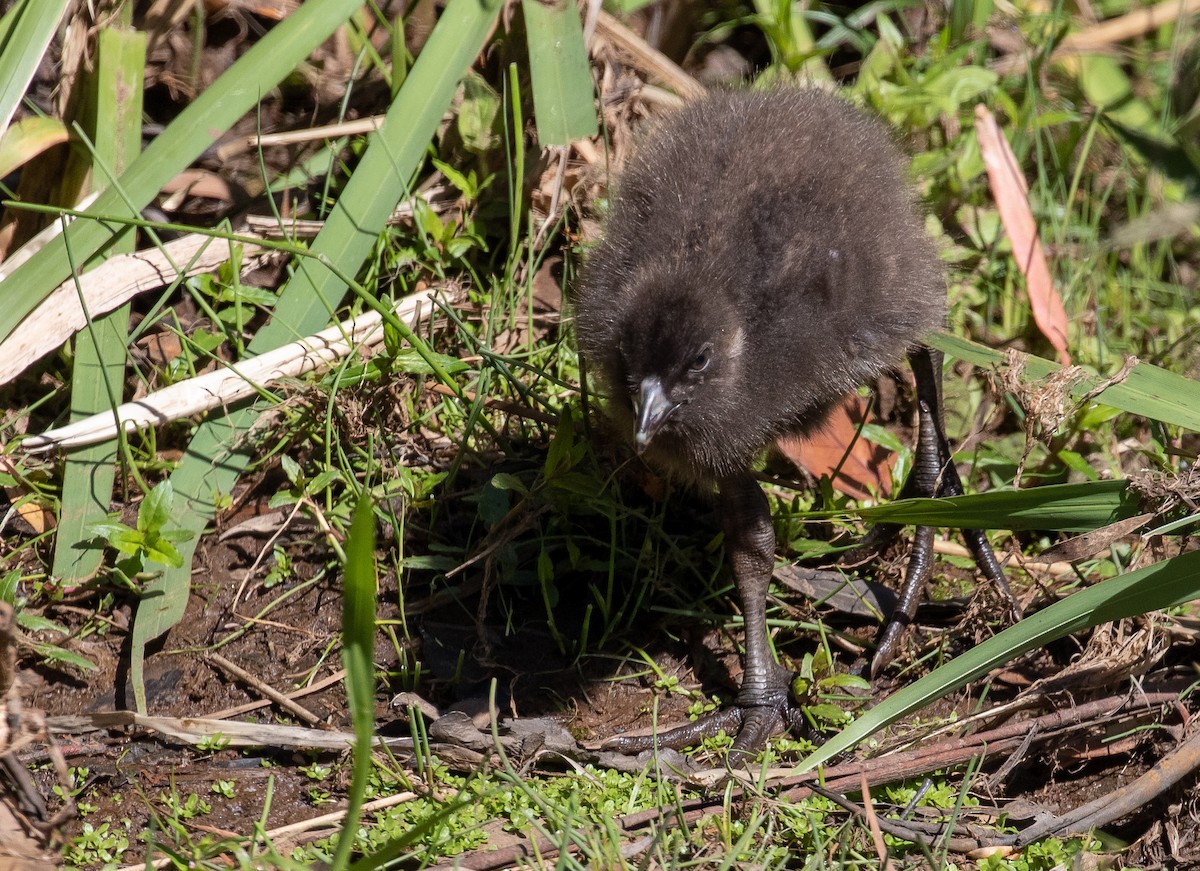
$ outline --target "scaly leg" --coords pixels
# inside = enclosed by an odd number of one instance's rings
[[[963,495],[964,489],[956,469],[945,433],[942,397],[942,352],[920,345],[908,355],[915,376],[918,402],[918,435],[913,469],[901,493],[901,498],[920,497],[928,498]],[[917,527],[907,571],[894,613],[878,645],[871,666],[872,677],[876,676],[894,659],[900,639],[913,620],[934,564],[934,530],[930,527]],[[1000,565],[982,529],[963,529],[962,534],[981,572],[1005,593],[1019,618],[1019,610]],[[894,535],[895,524],[887,524],[884,533]]]
[[[720,482],[720,510],[725,537],[725,544],[742,604],[745,632],[744,674],[735,706],[656,736],[622,737],[609,742],[609,747],[627,753],[638,753],[656,746],[678,749],[696,745],[723,730],[728,734],[736,734],[732,759],[741,761],[747,753],[761,749],[770,737],[788,728],[799,728],[804,721],[802,713],[788,701],[792,674],[771,656],[766,618],[766,599],[774,561],[775,540],[768,501],[752,475],[746,474]]]

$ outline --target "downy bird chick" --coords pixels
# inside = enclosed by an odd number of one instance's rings
[[[735,707],[659,738],[660,744],[683,747],[723,728],[736,736],[735,749],[757,750],[771,734],[801,721],[787,694],[791,676],[769,653],[765,608],[775,544],[768,504],[750,469],[757,455],[776,438],[821,428],[831,408],[849,391],[895,365],[944,320],[945,284],[941,265],[904,180],[904,161],[883,126],[827,92],[783,89],[712,93],[654,124],[620,177],[602,240],[590,254],[575,298],[578,346],[608,396],[608,411],[647,462],[684,483],[717,489],[729,560],[743,607],[746,637],[745,673]],[[938,427],[928,438],[927,484],[938,494],[950,454]],[[648,747],[648,741],[622,738],[618,745],[633,752]]]

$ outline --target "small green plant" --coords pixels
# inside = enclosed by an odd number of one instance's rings
[[[65,865],[73,867],[109,867],[120,862],[130,845],[129,836],[109,822],[105,822],[97,826],[87,822],[82,825],[80,834],[71,839],[64,850],[62,858]]]
[[[197,275],[187,280],[187,284],[193,292],[193,299],[206,311],[212,322],[223,326],[223,334],[200,331],[196,338],[199,351],[209,351],[219,345],[222,338],[230,339],[240,356],[243,350],[243,337],[247,334],[249,324],[256,319],[261,310],[273,308],[278,299],[277,293],[244,284],[240,280],[241,262],[240,251],[235,248],[235,256],[214,273]]]
[[[222,779],[213,783],[210,788],[213,793],[228,799],[233,799],[236,795],[236,785],[235,781]]]
[[[307,766],[300,766],[299,771],[304,774],[310,779],[319,782],[326,780],[332,772],[332,769],[328,766],[314,762]]]
[[[27,635],[27,643],[46,661],[69,665],[84,671],[93,671],[97,666],[86,658],[64,647],[35,638],[38,633],[54,633],[65,638],[71,635],[67,628],[46,617],[41,611],[24,608],[25,598],[19,594],[22,580],[27,580],[18,569],[13,569],[0,578],[0,600],[13,606],[16,623]],[[103,621],[89,620],[77,634],[80,639],[94,632],[103,634],[99,627],[108,627]],[[51,592],[39,582],[34,582],[34,594]],[[53,589],[54,594],[60,593],[59,589]]]
[[[66,789],[58,783],[52,787],[52,792],[61,799],[77,798],[85,786],[91,770],[86,767],[69,766],[68,771],[69,783]]]
[[[721,700],[703,696],[698,693],[694,693],[694,699],[688,709],[688,714],[690,719],[694,720],[717,710],[721,703]]]
[[[309,788],[306,793],[307,797],[314,807],[318,807],[327,804],[332,803],[334,800],[329,792],[315,786]]]
[[[719,759],[724,757],[733,747],[733,736],[728,735],[724,730],[720,730],[717,734],[708,736],[703,739],[701,744],[699,750],[713,758]]]
[[[280,456],[280,464],[291,485],[289,489],[276,494],[269,502],[271,509],[286,506],[308,499],[318,498],[331,486],[342,479],[341,473],[335,469],[327,469],[311,477],[305,471],[294,459],[285,454]]]
[[[230,739],[221,733],[217,733],[213,735],[202,737],[196,744],[198,750],[207,753],[214,753],[226,749],[230,743]]]
[[[1018,853],[1005,855],[1000,853],[980,859],[977,867],[982,871],[1051,871],[1061,868],[1083,867],[1086,863],[1081,861],[1081,854],[1094,854],[1102,851],[1102,843],[1097,839],[1089,837],[1080,837],[1065,839],[1050,837],[1025,847]]]
[[[798,703],[813,729],[822,732],[846,725],[854,718],[834,701],[856,700],[844,691],[853,689],[863,691],[871,689],[869,682],[857,675],[837,671],[827,646],[823,644],[814,653],[806,653],[795,670],[791,687],[792,699]]]
[[[66,789],[60,784],[55,784],[52,788],[52,793],[63,801],[74,801],[76,810],[81,817],[86,817],[98,810],[98,805],[86,800],[82,797],[87,787],[90,771],[87,767],[73,767],[68,768],[69,783]],[[90,796],[93,791],[89,791]]]
[[[143,574],[147,563],[151,561],[177,568],[183,565],[183,558],[175,544],[190,540],[194,534],[186,530],[169,528],[174,493],[170,480],[164,480],[155,486],[145,497],[139,507],[136,527],[131,527],[114,519],[91,524],[89,531],[93,536],[103,538],[124,557],[113,566],[114,575],[135,591],[140,589],[138,581]]]
[[[664,672],[651,655],[641,648],[634,647],[633,651],[645,662],[655,677],[652,683],[654,689],[666,695],[677,695],[691,700],[693,704],[689,708],[689,713],[695,718],[706,712],[714,710],[720,702],[704,695],[701,691],[689,689],[681,684],[678,676]]]
[[[159,803],[175,821],[184,821],[193,819],[211,812],[211,805],[195,793],[190,793],[186,798],[182,798],[177,790],[173,789],[159,794]]]
[[[269,589],[291,578],[293,574],[293,567],[291,558],[283,546],[277,543],[273,547],[270,559],[271,565],[262,582],[264,588]]]

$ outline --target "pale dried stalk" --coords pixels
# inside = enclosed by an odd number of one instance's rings
[[[600,11],[596,21],[596,34],[630,55],[636,68],[670,86],[684,99],[696,99],[706,94],[706,88],[693,77],[610,14]]]
[[[184,744],[196,745],[221,737],[231,748],[252,747],[269,747],[303,751],[326,750],[338,752],[350,749],[355,741],[354,733],[288,725],[185,717],[150,716],[122,710],[48,717],[45,722],[51,732],[68,733],[95,729],[140,728],[153,731]],[[411,747],[412,738],[376,736],[372,744],[378,747]]]
[[[20,448],[32,453],[71,448],[112,439],[117,435],[116,419],[127,433],[139,428],[156,426],[228,405],[260,391],[263,386],[283,378],[296,377],[311,371],[327,368],[362,345],[373,345],[383,342],[382,317],[376,312],[369,312],[305,338],[244,361],[161,389],[137,401],[123,404],[114,411],[106,411],[23,440]],[[433,291],[424,291],[404,298],[395,312],[396,316],[414,327],[431,315]]]
[[[209,235],[191,234],[167,243],[161,247],[110,258],[98,267],[75,279],[69,279],[52,291],[0,346],[0,385],[8,383],[39,358],[63,345],[71,336],[85,327],[89,319],[111,312],[138,294],[165,286],[183,276],[189,276],[211,271],[230,259],[229,246]],[[263,251],[258,246],[242,243],[244,257],[253,257]],[[86,308],[79,302],[81,292]]]
[[[272,146],[288,146],[317,140],[332,139],[340,137],[366,134],[377,131],[382,127],[384,116],[378,115],[323,126],[270,134],[252,135],[235,140],[217,149],[218,159],[226,160],[238,154]]]
[[[1060,50],[1079,52],[1094,51],[1131,38],[1143,35],[1174,21],[1184,22],[1187,17],[1200,11],[1200,0],[1166,0],[1153,6],[1136,9],[1128,13],[1065,36],[1060,46]]]

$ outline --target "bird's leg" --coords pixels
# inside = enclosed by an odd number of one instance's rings
[[[877,646],[871,665],[871,676],[875,677],[894,659],[900,640],[914,618],[934,565],[934,527],[917,526],[905,577],[891,617]],[[942,468],[939,447],[931,420],[933,413],[921,391],[918,379],[918,435],[913,467],[901,493],[901,498],[936,495]]]
[[[764,746],[768,739],[787,725],[791,712],[788,697],[791,673],[775,661],[771,653],[766,618],[766,602],[770,580],[774,565],[775,537],[768,502],[759,484],[749,474],[722,481],[720,485],[722,521],[725,537],[725,545],[742,605],[745,639],[744,674],[735,705],[745,713],[741,728],[734,744],[734,750],[757,750]]]
[[[925,346],[919,346],[909,353],[909,361],[915,376],[918,404],[918,434],[913,469],[900,494],[900,498],[958,496],[965,492],[956,469],[945,433],[942,397],[942,352]],[[878,645],[871,666],[871,673],[874,677],[894,659],[899,640],[912,621],[934,563],[934,529],[922,526],[917,528],[906,575],[893,616]],[[1000,565],[982,529],[963,529],[962,534],[981,572],[1001,589],[1011,602],[1019,619],[1019,610]],[[892,523],[885,532],[892,533]]]
[[[936,435],[939,460],[941,470],[933,495],[939,497],[964,495],[964,487],[955,466],[945,431],[942,396],[942,352],[925,346],[920,346],[908,355],[916,378],[919,399],[925,392],[932,407],[932,414],[927,415]],[[989,581],[995,583],[1009,600],[1018,620],[1022,616],[1020,607],[1008,584],[1002,568],[983,529],[962,529],[961,533],[979,569]]]
[[[655,746],[679,749],[697,744],[723,730],[728,734],[736,734],[732,758],[739,761],[747,752],[761,749],[770,737],[788,727],[798,727],[804,722],[802,713],[789,703],[790,672],[774,660],[770,650],[766,616],[766,599],[774,561],[775,540],[767,498],[753,477],[747,474],[723,480],[720,484],[720,505],[725,543],[742,606],[745,635],[744,675],[735,706],[656,736],[618,738],[609,745],[623,752],[637,753]]]

